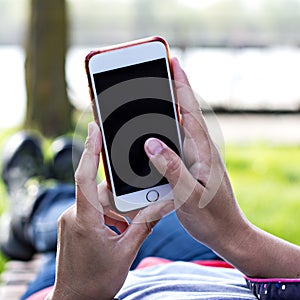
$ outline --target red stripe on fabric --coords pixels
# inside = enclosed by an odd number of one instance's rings
[[[146,257],[148,258],[144,258],[139,264],[136,269],[141,269],[161,264],[165,264],[173,262],[173,261],[167,259],[155,257]],[[201,260],[197,261],[194,261],[190,262],[199,265],[213,267],[230,268],[234,268],[233,266],[228,263],[224,261],[216,260]]]

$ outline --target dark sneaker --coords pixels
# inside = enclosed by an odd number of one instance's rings
[[[33,256],[36,252],[36,250],[31,243],[26,235],[28,223],[28,221],[26,218],[18,217],[13,217],[9,212],[5,212],[1,217],[1,222],[0,227],[1,225],[0,246],[1,252],[8,258],[16,260],[27,261],[31,260]]]
[[[43,160],[44,162],[43,154],[41,149],[40,140],[35,136],[29,133],[22,131],[12,136],[7,142],[4,148],[3,154],[2,165],[2,179],[6,186],[9,194],[15,192],[15,190],[25,186],[26,183],[30,178],[42,176],[44,169]]]
[[[60,137],[55,140],[54,141],[51,146],[51,150],[53,154],[52,162],[50,163],[49,170],[49,177],[50,177],[62,183],[74,183],[74,173],[78,165],[81,156],[84,149],[84,145],[78,141],[75,141],[70,137],[63,136],[65,137]]]
[[[26,236],[26,230],[29,220],[29,216],[40,188],[39,178],[43,177],[44,167],[44,160],[39,138],[27,132],[23,131],[12,136],[5,145],[3,153],[2,174],[2,179],[6,186],[8,194],[9,205],[9,209],[1,219],[1,230],[0,243],[2,252],[11,259],[27,260],[31,259],[35,251],[29,240]]]

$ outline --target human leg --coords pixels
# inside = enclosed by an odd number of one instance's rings
[[[13,136],[7,143],[3,153],[2,175],[2,179],[6,186],[8,194],[9,205],[9,209],[6,213],[6,220],[2,217],[1,236],[1,250],[9,259],[30,260],[35,253],[44,252],[45,262],[41,270],[36,278],[29,286],[27,291],[22,299],[26,299],[31,294],[37,291],[53,284],[55,277],[55,261],[57,238],[57,220],[62,213],[64,211],[74,203],[75,196],[74,185],[73,159],[75,154],[75,165],[81,150],[80,145],[77,145],[74,153],[70,139],[58,139],[53,144],[56,148],[52,149],[53,159],[49,168],[44,164],[44,160],[38,137],[26,132],[22,132]]]
[[[51,146],[53,157],[51,162],[45,165],[39,137],[28,132],[22,131],[12,136],[7,142],[4,148],[3,154],[2,171],[2,179],[7,189],[9,204],[9,209],[1,219],[1,249],[4,254],[10,258],[22,260],[30,260],[35,252],[42,252],[56,249],[57,221],[60,214],[74,202],[75,195],[74,190],[74,168],[78,163],[83,147],[79,142],[73,143],[72,139],[63,137],[57,138]]]
[[[30,222],[28,226],[28,237],[31,243],[34,247],[38,253],[45,252],[56,251],[57,239],[57,221],[61,214],[72,205],[74,204],[75,200],[75,192],[74,185],[64,184],[60,184],[53,188],[49,189],[42,194],[38,200],[37,198],[36,204],[30,217]]]

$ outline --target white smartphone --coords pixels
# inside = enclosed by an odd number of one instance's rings
[[[183,158],[181,137],[179,121],[179,111],[174,95],[168,44],[162,37],[152,37],[123,44],[113,46],[90,52],[86,58],[86,69],[95,120],[100,127],[103,139],[103,162],[108,186],[112,192],[116,209],[122,212],[128,211],[144,207],[154,202],[167,200],[173,198],[172,190],[165,177],[160,174],[149,161],[144,149],[144,143],[150,137],[159,138]]]

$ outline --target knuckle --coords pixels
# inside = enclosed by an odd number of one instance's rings
[[[93,146],[92,139],[92,138],[88,136],[85,141],[85,149],[90,150],[91,150]]]
[[[170,155],[169,158],[167,165],[167,171],[172,177],[172,175],[176,175],[180,174],[181,170],[181,162],[180,158],[172,153],[174,155]]]
[[[58,220],[58,224],[59,232],[63,233],[64,234],[73,235],[74,238],[82,237],[86,237],[88,234],[87,230],[86,230],[85,226],[82,226],[82,222],[78,220],[78,216],[76,216],[76,210],[75,205],[74,205],[60,216]]]
[[[89,179],[89,177],[85,174],[82,172],[82,170],[77,169],[75,172],[74,176],[75,184],[75,185],[80,186],[86,183]]]
[[[62,215],[58,218],[57,223],[59,228],[64,228],[66,223],[66,219],[64,215],[65,214]]]
[[[197,180],[198,184],[195,184],[194,189],[193,189],[191,197],[194,198],[198,198],[198,196],[202,194],[202,190],[201,186],[202,184],[198,181]]]
[[[84,176],[82,176],[81,172],[77,169],[74,174],[75,184],[81,185],[80,184],[84,180]]]
[[[68,227],[73,221],[74,210],[74,206],[71,206],[70,208],[60,215],[60,216],[57,221],[58,225],[58,227],[62,229]]]

